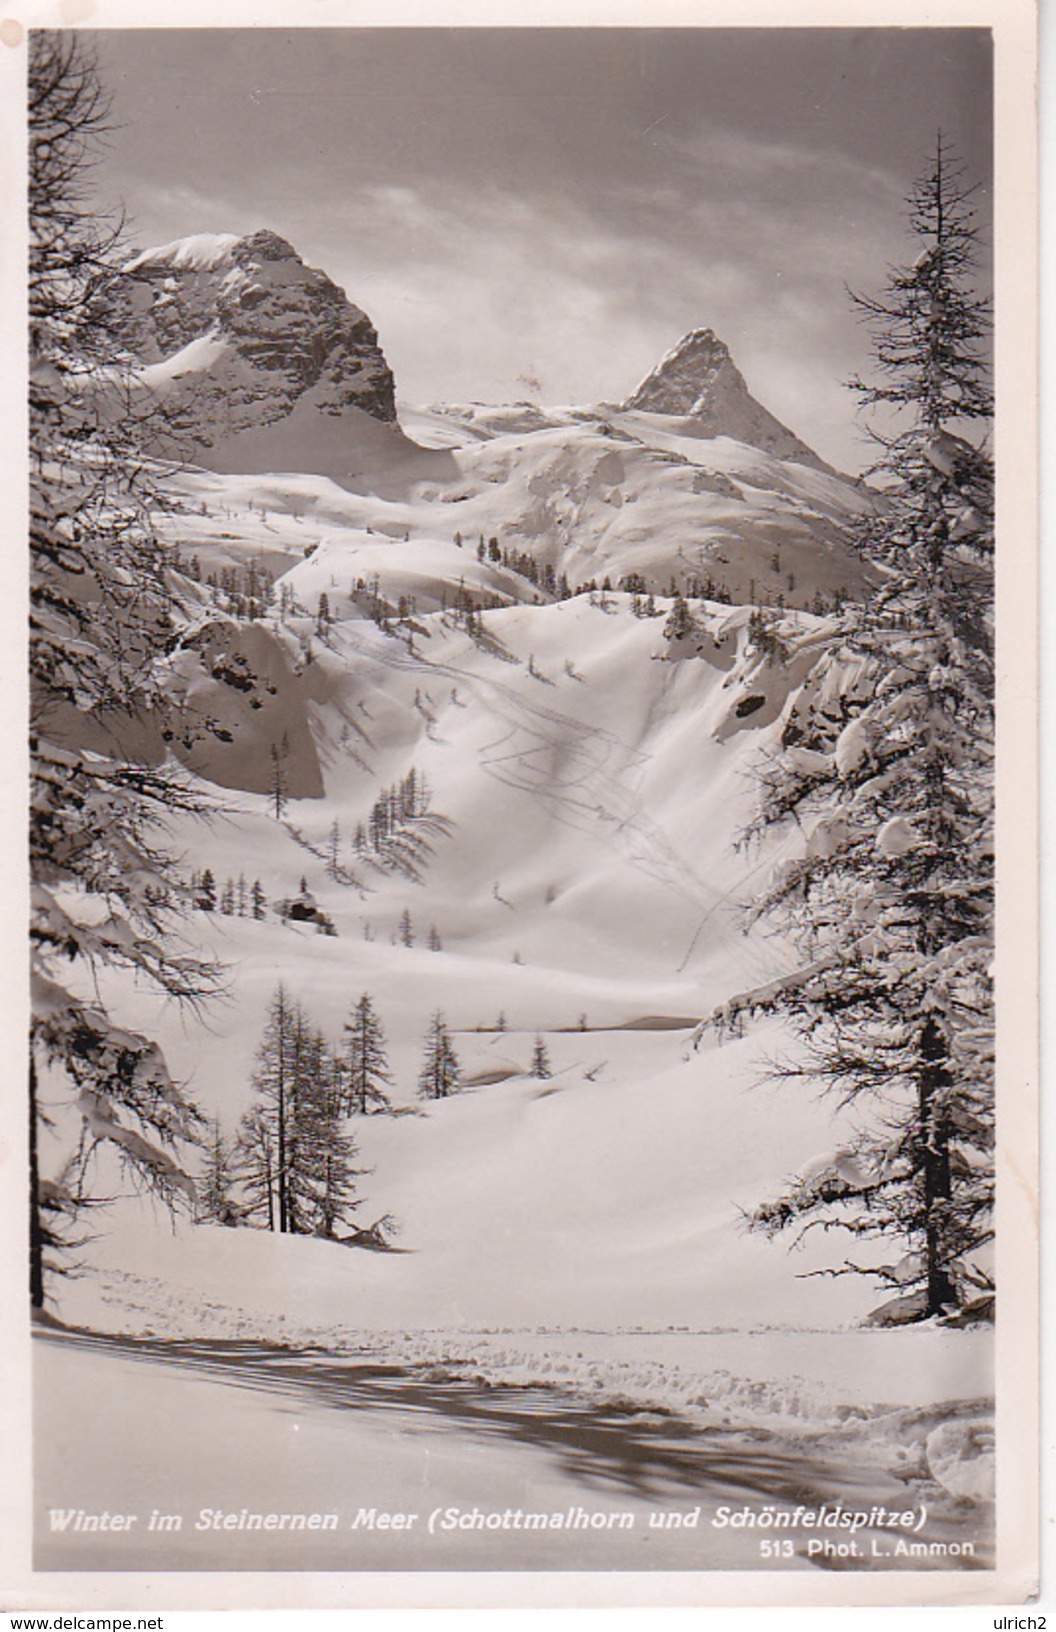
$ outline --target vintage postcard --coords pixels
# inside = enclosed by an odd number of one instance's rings
[[[5,1381],[14,1467],[4,1497],[0,1607],[20,1611],[403,1605],[1022,1604],[1038,1591],[1034,22],[1030,5],[878,6],[404,10],[322,4],[312,15],[222,2],[211,7],[15,6],[2,23],[8,403],[8,1056]]]

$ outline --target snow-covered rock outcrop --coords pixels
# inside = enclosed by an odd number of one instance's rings
[[[388,426],[396,426],[394,381],[371,321],[324,272],[307,267],[287,241],[264,229],[241,238],[230,234],[200,234],[143,252],[127,263],[120,278],[107,290],[109,317],[138,361],[138,382],[165,400],[170,428],[206,449],[240,433],[275,424],[308,405],[320,416],[341,416],[353,408]]]
[[[625,409],[693,419],[700,435],[727,436],[777,457],[828,469],[814,452],[753,398],[725,343],[709,327],[691,331],[661,360],[624,404]]]

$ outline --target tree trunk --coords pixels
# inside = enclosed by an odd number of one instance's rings
[[[927,1280],[925,1317],[940,1313],[944,1306],[956,1303],[956,1292],[945,1267],[944,1235],[941,1215],[951,1196],[951,1182],[948,1123],[944,1113],[936,1114],[933,1103],[936,1094],[949,1084],[946,1042],[932,1019],[926,1021],[921,1040],[921,1051],[925,1064],[919,1077],[919,1102],[923,1163],[925,1260]]]

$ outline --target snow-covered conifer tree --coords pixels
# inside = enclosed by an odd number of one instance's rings
[[[43,1108],[68,1101],[84,1126],[75,1182],[78,1196],[90,1194],[87,1166],[100,1149],[114,1150],[129,1173],[171,1204],[194,1201],[194,1187],[179,1152],[198,1133],[201,1118],[171,1076],[156,1042],[115,1022],[97,992],[103,967],[130,969],[152,987],[193,1005],[211,988],[212,971],[178,947],[175,914],[188,900],[161,840],[161,821],[171,810],[201,808],[181,777],[163,764],[167,704],[154,667],[172,635],[173,590],[167,555],[151,524],[159,502],[142,449],[157,431],[129,404],[119,354],[106,325],[105,287],[115,270],[117,234],[92,208],[88,176],[109,112],[91,53],[74,32],[34,30],[29,45],[31,707],[32,1029],[30,1060],[30,1280],[33,1305],[44,1303],[45,1257],[62,1244],[62,1222],[77,1208],[73,1190],[41,1173],[40,1131],[62,1115]],[[150,764],[142,762],[142,742],[152,734],[157,751]]]
[[[273,1120],[262,1106],[257,1105],[246,1113],[240,1122],[237,1141],[233,1155],[234,1171],[239,1182],[243,1217],[273,1232],[277,1225],[276,1142]]]
[[[681,593],[676,590],[674,596],[672,607],[664,626],[664,637],[669,640],[680,640],[693,633],[695,628],[693,618],[688,605]]]
[[[217,902],[215,879],[211,869],[206,867],[200,876],[195,896],[195,904],[200,910],[212,912],[216,910]]]
[[[530,1072],[531,1077],[543,1080],[549,1079],[552,1074],[548,1052],[542,1037],[536,1036],[534,1044]]]
[[[783,863],[761,905],[789,931],[803,959],[789,976],[727,1004],[716,1018],[729,1024],[746,1011],[773,1011],[792,1017],[805,1047],[802,1062],[785,1069],[817,1079],[854,1111],[854,1134],[754,1213],[752,1227],[771,1235],[788,1228],[846,1231],[859,1248],[829,1273],[864,1271],[898,1293],[882,1318],[925,1318],[967,1303],[985,1311],[993,1289],[987,1248],[992,1232],[993,1060],[993,668],[991,630],[992,473],[985,442],[966,433],[990,415],[986,347],[989,310],[972,283],[976,230],[962,173],[942,141],[911,196],[910,223],[918,252],[877,298],[854,298],[871,331],[877,378],[851,382],[865,405],[885,415],[873,428],[884,494],[860,541],[877,586],[864,605],[845,607],[822,657],[785,712],[782,744],[762,773],[760,829],[794,822],[803,836],[798,859]],[[876,1238],[893,1240],[894,1259],[866,1245]]]
[[[327,859],[326,866],[327,874],[332,880],[340,877],[340,851],[341,837],[339,821],[335,818],[329,832],[327,842]]]
[[[419,1078],[419,1087],[422,1098],[437,1099],[450,1096],[458,1091],[460,1086],[460,1066],[452,1045],[446,1023],[442,1014],[438,1012],[433,1016],[426,1039],[424,1060]]]
[[[273,743],[270,748],[269,797],[276,820],[280,820],[288,804],[288,795],[285,765],[288,749],[285,741],[281,746]]]
[[[354,1165],[357,1146],[343,1124],[345,1096],[342,1065],[319,1032],[311,1034],[304,1052],[305,1069],[297,1100],[298,1133],[295,1184],[299,1193],[298,1228],[332,1240],[339,1225],[347,1222],[358,1202],[355,1197],[355,1181],[359,1174]]]
[[[374,1110],[388,1111],[392,1107],[384,1087],[392,1082],[386,1054],[384,1034],[369,994],[363,993],[344,1027],[345,1038],[344,1065],[344,1092],[349,1110],[365,1115]]]
[[[237,1208],[232,1199],[234,1176],[231,1148],[217,1119],[212,1119],[204,1151],[204,1164],[198,1185],[198,1216],[207,1221],[229,1224],[237,1221]]]
[[[266,1174],[268,1227],[285,1234],[293,1230],[290,1177],[293,1160],[299,1056],[305,1030],[304,1013],[280,982],[269,1006],[266,1026],[258,1052],[252,1086],[260,1097],[257,1106],[243,1122],[242,1153],[253,1169],[252,1184],[262,1193]]]

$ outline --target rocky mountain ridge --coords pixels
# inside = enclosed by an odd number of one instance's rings
[[[248,235],[202,234],[146,251],[129,261],[113,290],[113,321],[123,336],[143,398],[161,409],[158,452],[199,470],[237,477],[296,476],[334,486],[303,493],[301,519],[292,523],[290,562],[304,552],[303,524],[310,510],[318,519],[313,542],[333,538],[342,560],[332,568],[339,580],[378,577],[384,591],[442,605],[467,589],[463,538],[488,558],[478,592],[501,600],[537,599],[596,585],[639,585],[643,594],[685,593],[816,610],[860,586],[861,570],[850,535],[872,498],[828,467],[752,397],[725,344],[706,328],[684,337],[625,404],[544,409],[530,404],[403,409],[396,420],[395,383],[370,320],[324,273],[309,268],[286,241],[270,231]],[[287,523],[274,515],[270,533],[276,546]],[[180,535],[192,553],[197,547],[184,520]],[[394,552],[377,540],[400,541]]]
[[[136,359],[139,383],[164,398],[169,417],[195,442],[207,448],[227,436],[283,421],[304,399],[322,416],[339,416],[352,407],[391,427],[396,425],[395,384],[371,321],[324,272],[308,267],[287,241],[264,229],[244,237],[227,234],[202,234],[142,252],[124,266],[121,277],[107,290],[111,321]]]

